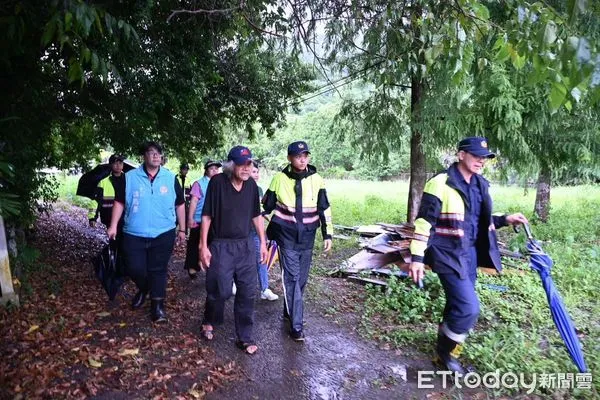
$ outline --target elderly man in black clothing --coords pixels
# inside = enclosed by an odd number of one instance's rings
[[[252,155],[250,150],[243,146],[235,146],[229,152],[227,161],[223,166],[223,172],[210,179],[202,215],[200,249],[200,267],[206,271],[206,288],[207,294],[204,317],[202,324],[202,336],[209,340],[213,339],[213,327],[223,323],[224,303],[232,294],[232,285],[235,281],[237,288],[234,305],[234,314],[237,346],[249,354],[254,354],[258,349],[252,337],[255,289],[257,284],[255,248],[254,240],[250,234],[250,227],[252,223],[260,237],[260,258],[264,262],[267,252],[257,184],[250,176],[252,168]]]

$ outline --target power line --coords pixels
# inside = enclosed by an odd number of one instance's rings
[[[351,83],[362,77],[361,74],[375,67],[380,65],[384,61],[381,61],[374,64],[368,66],[358,71],[356,71],[346,76],[335,81],[329,83],[318,88],[307,94],[302,95],[297,97],[296,100],[288,104],[288,106],[294,106],[302,103],[316,97],[334,90]],[[346,80],[348,81],[336,86],[335,84]],[[320,90],[327,88],[327,89],[322,91]],[[303,97],[308,95],[310,97]]]

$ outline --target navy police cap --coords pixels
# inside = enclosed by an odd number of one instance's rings
[[[489,150],[488,145],[488,140],[484,137],[468,137],[460,140],[458,147],[458,151],[463,151],[467,152],[476,156],[488,158],[494,158],[495,154]]]

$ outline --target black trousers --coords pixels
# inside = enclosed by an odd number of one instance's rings
[[[186,256],[184,265],[184,269],[188,270],[191,269],[199,270],[199,253],[200,231],[200,226],[190,229],[189,237],[187,243]]]
[[[154,238],[147,238],[135,236],[124,233],[123,238],[123,251],[125,258],[127,273],[135,283],[139,290],[145,292],[149,291],[152,299],[164,299],[166,295],[167,267],[174,247],[176,233],[175,228],[162,234]]]
[[[254,317],[254,304],[257,282],[254,242],[251,237],[239,240],[217,239],[212,241],[209,247],[212,255],[210,266],[206,273],[206,288],[207,294],[203,325],[219,325],[223,323],[225,301],[232,295],[232,285],[235,281],[237,288],[234,304],[234,314],[235,328],[237,340],[249,343],[253,342],[252,336]]]

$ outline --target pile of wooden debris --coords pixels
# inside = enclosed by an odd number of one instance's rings
[[[364,284],[369,283],[382,286],[387,286],[385,278],[390,276],[407,277],[411,258],[409,247],[414,234],[414,225],[406,223],[400,224],[376,223],[378,224],[353,227],[348,227],[337,225],[333,228],[344,233],[333,236],[340,239],[351,239],[353,235],[359,234],[358,240],[361,249],[358,253],[346,260],[336,269],[331,272],[331,276],[345,277],[349,280]],[[518,262],[507,262],[507,257],[520,262],[525,259],[523,255],[507,250],[504,244],[499,243],[504,266],[516,267],[510,272],[525,274],[525,269],[517,268]],[[483,273],[496,275],[497,271],[492,268],[479,268]]]

